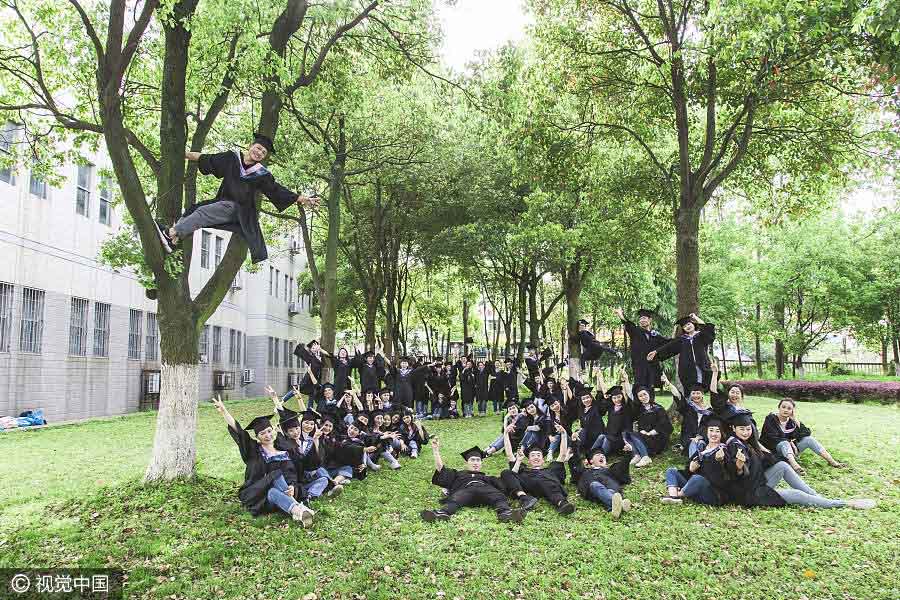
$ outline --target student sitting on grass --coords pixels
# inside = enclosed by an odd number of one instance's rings
[[[733,479],[731,486],[732,494],[737,503],[747,506],[772,506],[797,505],[824,508],[835,508],[847,506],[858,509],[869,509],[875,506],[874,500],[863,499],[851,500],[828,499],[819,495],[798,476],[794,471],[772,454],[762,452],[752,426],[752,421],[748,415],[739,415],[731,421],[736,436],[728,440],[727,463]],[[789,485],[789,489],[775,488],[782,479]]]
[[[239,489],[238,496],[243,507],[255,516],[278,509],[300,522],[306,527],[312,525],[314,512],[295,499],[295,493],[299,494],[297,475],[292,461],[287,452],[277,450],[274,445],[275,431],[270,422],[272,415],[255,417],[246,428],[253,429],[256,439],[251,438],[228,411],[219,397],[213,400],[216,410],[222,415],[228,426],[228,430],[238,447],[245,466],[244,482]]]
[[[485,456],[490,456],[503,449],[504,441],[504,433],[508,428],[512,427],[511,436],[516,436],[515,423],[519,414],[519,407],[516,400],[509,400],[506,404],[506,412],[502,419],[501,431],[499,436],[491,443],[485,452]],[[519,438],[512,438],[514,449],[518,447]]]
[[[622,459],[609,467],[606,456],[600,448],[596,448],[591,451],[586,468],[578,475],[577,486],[580,495],[586,500],[602,504],[606,510],[611,513],[613,519],[618,519],[623,512],[628,512],[631,508],[631,501],[623,498],[622,489],[624,485],[631,482],[629,474],[630,460]]]
[[[521,522],[525,515],[524,511],[511,508],[507,497],[507,489],[501,479],[482,473],[482,461],[484,454],[477,446],[464,451],[461,455],[466,462],[465,470],[459,471],[445,466],[441,458],[438,438],[432,438],[431,443],[434,458],[435,470],[432,479],[433,484],[448,490],[449,494],[442,508],[433,510],[423,510],[420,517],[427,522],[447,520],[462,507],[490,506],[496,511],[498,522]]]
[[[811,435],[811,431],[796,417],[796,409],[794,401],[788,398],[784,398],[779,402],[777,411],[766,416],[760,437],[761,443],[772,452],[784,457],[797,473],[802,474],[806,471],[797,462],[796,457],[808,448],[823,458],[833,467],[843,467],[844,465],[833,458],[829,452]]]
[[[706,423],[705,435],[708,443],[690,457],[687,470],[679,470],[673,467],[668,468],[665,473],[668,495],[662,498],[663,503],[680,504],[684,498],[702,504],[718,506],[724,504],[727,499],[725,484],[727,473],[725,467],[726,449],[721,436],[722,423],[714,418]]]

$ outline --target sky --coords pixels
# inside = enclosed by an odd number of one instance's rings
[[[479,50],[494,50],[511,40],[516,41],[524,39],[526,26],[532,21],[525,14],[522,0],[457,0],[450,6],[446,0],[433,0],[444,34],[442,53],[445,63],[456,71],[462,71],[467,63],[475,58]]]

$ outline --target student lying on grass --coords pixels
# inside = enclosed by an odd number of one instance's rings
[[[785,458],[793,469],[799,474],[806,472],[795,459],[808,448],[823,458],[833,467],[839,468],[845,466],[833,458],[829,452],[811,434],[810,429],[800,422],[796,415],[796,406],[793,400],[785,398],[779,402],[777,411],[766,416],[760,438],[761,443],[769,450]]]
[[[246,428],[242,428],[217,396],[213,402],[216,409],[222,415],[228,426],[228,430],[238,447],[245,466],[244,482],[239,489],[238,496],[243,507],[255,516],[280,509],[305,527],[312,525],[314,512],[296,500],[294,494],[300,490],[293,462],[287,452],[278,450],[274,445],[275,431],[270,422],[272,415],[255,417]],[[245,429],[253,429],[256,439],[251,438]]]
[[[506,487],[501,479],[482,473],[482,460],[485,454],[476,446],[460,454],[466,462],[465,470],[459,471],[445,466],[441,458],[438,438],[432,438],[431,443],[435,465],[435,470],[432,480],[433,484],[446,489],[450,492],[442,509],[421,511],[421,518],[427,522],[433,522],[437,520],[447,520],[462,507],[490,506],[496,511],[498,522],[521,522],[525,515],[524,510],[512,509],[509,504]]]
[[[631,462],[628,457],[608,466],[606,456],[601,448],[596,448],[591,451],[586,467],[579,475],[577,481],[577,487],[580,495],[586,500],[601,504],[612,515],[613,519],[618,519],[623,512],[628,512],[631,508],[631,501],[623,498],[622,489],[626,483],[630,483],[629,469]]]
[[[568,455],[568,436],[562,426],[557,423],[557,433],[561,435],[560,453],[557,459],[547,467],[545,457],[545,448],[541,445],[533,445],[529,447],[520,446],[517,453],[513,454],[509,434],[504,434],[504,442],[507,459],[511,466],[511,470],[504,479],[508,489],[516,495],[544,498],[562,515],[571,515],[576,509],[568,500],[568,495],[563,483],[565,476],[565,459]],[[522,464],[527,458],[528,468],[522,468]]]

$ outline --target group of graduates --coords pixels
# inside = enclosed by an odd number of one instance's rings
[[[315,503],[340,493],[345,485],[381,468],[381,461],[398,470],[401,456],[416,458],[430,439],[436,468],[431,481],[442,489],[442,506],[420,513],[425,521],[447,520],[462,507],[488,505],[496,511],[498,520],[518,522],[543,499],[564,516],[576,511],[566,487],[567,478],[585,500],[600,505],[616,519],[632,508],[622,489],[631,481],[630,468],[644,468],[669,447],[674,429],[667,410],[656,402],[656,387],[668,387],[681,418],[681,432],[672,448],[687,457],[685,469],[667,469],[665,503],[696,502],[709,505],[780,506],[791,504],[826,507],[871,508],[873,501],[825,499],[803,482],[797,456],[808,447],[836,467],[841,466],[797,418],[793,402],[784,399],[759,431],[739,385],[720,386],[717,364],[708,357],[716,329],[693,314],[677,321],[681,334],[668,339],[652,328],[652,311],[640,310],[637,325],[618,312],[629,338],[634,383],[622,366],[617,384],[607,388],[601,376],[595,389],[577,377],[554,377],[561,365],[547,366],[553,353],[530,347],[521,376],[518,362],[509,358],[499,364],[465,359],[427,362],[401,357],[394,366],[380,350],[352,356],[343,348],[333,357],[314,340],[297,346],[294,353],[309,365],[302,383],[280,398],[268,387],[278,419],[277,427],[271,423],[275,413],[253,419],[244,429],[218,400],[214,401],[246,463],[245,480],[238,494],[243,506],[254,515],[279,509],[307,526],[312,523]],[[462,416],[486,413],[488,402],[505,407],[498,436],[483,451],[476,446],[461,453],[466,465],[461,471],[444,465],[438,440],[430,438],[420,419],[460,416],[456,398],[462,403]],[[582,363],[618,351],[597,341],[585,320],[578,323]],[[502,451],[509,465],[495,477],[483,472],[484,459]],[[662,375],[660,361],[677,356],[679,386]],[[322,383],[323,368],[332,369],[334,383]],[[289,410],[284,404],[296,396],[300,411]],[[352,371],[357,371],[360,392],[351,384]],[[530,393],[520,400],[519,380]],[[790,488],[775,488],[783,480]]]

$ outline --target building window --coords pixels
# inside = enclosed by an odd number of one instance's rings
[[[215,236],[215,265],[218,266],[222,259],[223,253],[224,239],[219,236]]]
[[[211,233],[202,230],[201,239],[201,268],[209,268],[209,257],[210,247]]]
[[[16,138],[17,125],[11,122],[7,121],[0,130],[0,160],[6,162],[12,160],[12,146]],[[15,185],[15,178],[13,174],[12,166],[5,168],[0,167],[0,181],[4,182],[11,185]]]
[[[283,348],[284,352],[283,357],[283,367],[289,367],[290,347],[290,343],[287,339],[283,343]]]
[[[269,288],[269,295],[273,295],[273,285],[274,271],[274,267],[270,266]]]
[[[217,364],[222,362],[222,328],[219,326],[213,326],[213,333],[212,356],[212,362]]]
[[[140,360],[141,356],[142,338],[143,315],[142,311],[131,309],[129,312],[129,326],[128,349],[128,359]]]
[[[284,277],[284,286],[283,297],[285,302],[289,301],[288,300],[289,290],[288,281],[289,283],[289,278],[287,274],[285,274]]]
[[[0,282],[0,352],[10,352],[11,327],[12,321],[12,309],[14,285]]]
[[[280,341],[276,337],[274,340],[274,353],[273,366],[277,368],[279,365],[279,359]]]
[[[274,341],[272,337],[268,337],[268,356],[267,365],[271,368],[273,365],[273,349]]]
[[[295,286],[294,279],[292,276],[290,279],[290,290],[288,302],[294,302],[294,294]]]
[[[89,218],[90,210],[90,187],[91,183],[93,166],[89,164],[77,165],[76,211],[79,214]]]
[[[45,295],[45,291],[25,287],[22,293],[22,311],[19,350],[28,353],[40,353],[42,345],[42,336]]]
[[[229,357],[228,364],[232,365],[236,364],[235,358],[236,342],[236,331],[232,329],[229,329]]]
[[[209,325],[204,325],[200,336],[199,347],[200,363],[205,364],[209,362],[208,358],[209,344]]]
[[[99,192],[99,214],[98,219],[100,223],[107,225],[111,225],[111,209],[110,204],[111,200],[110,189],[110,180],[106,177],[102,177]]]
[[[159,352],[159,335],[157,317],[156,313],[147,313],[147,331],[146,336],[145,359],[148,361],[154,361],[158,360]]]
[[[274,276],[275,282],[274,297],[277,299],[279,296],[279,291],[280,271],[277,269],[275,269],[275,278]]]
[[[40,175],[36,173],[33,167],[30,177],[30,183],[29,188],[31,194],[41,199],[47,199],[47,184]],[[34,166],[37,167],[37,161],[35,161]]]
[[[94,340],[93,355],[96,357],[108,357],[109,353],[110,317],[110,305],[105,303],[95,302],[95,308],[94,331]]]
[[[85,299],[73,297],[71,301],[70,318],[70,330],[68,354],[71,356],[86,356],[86,334],[89,305],[89,301]]]
[[[236,351],[236,359],[235,363],[238,365],[242,365],[242,351],[244,342],[242,332],[238,331],[236,333],[237,346]]]

